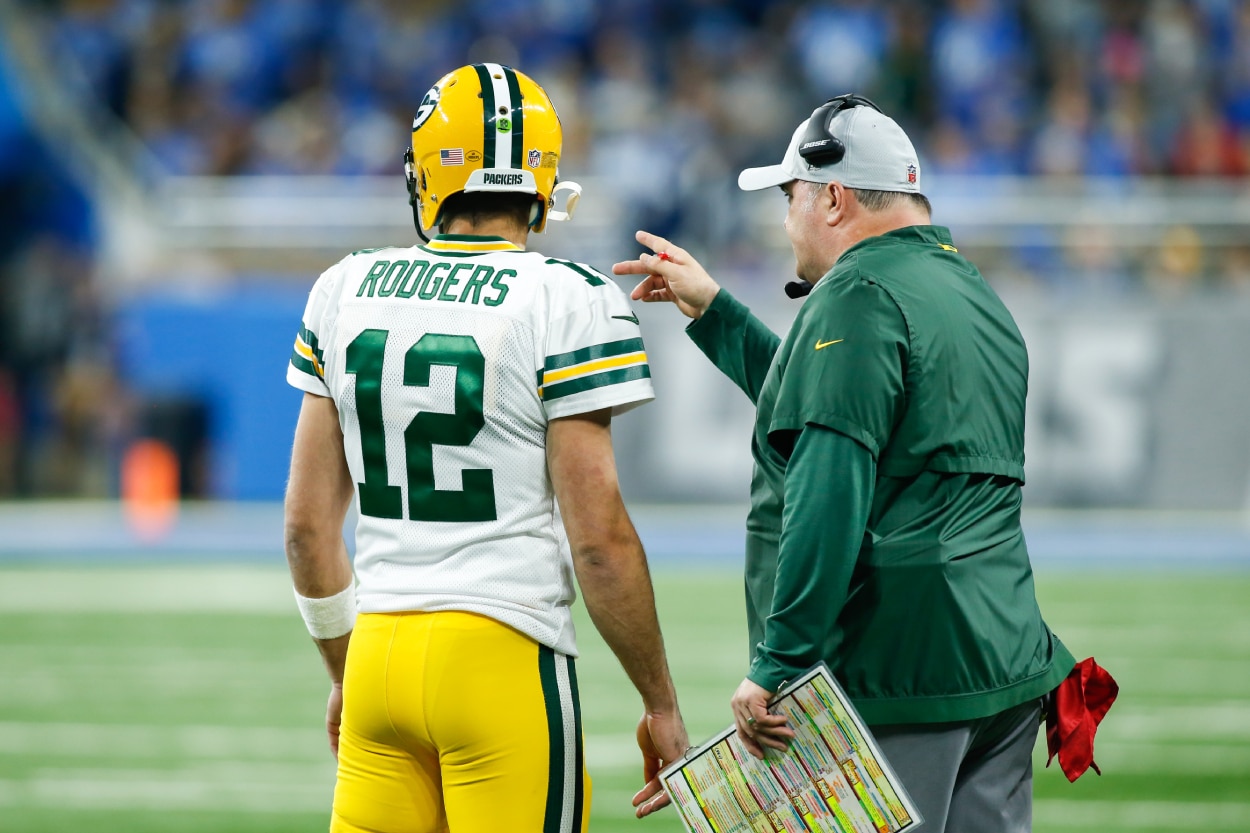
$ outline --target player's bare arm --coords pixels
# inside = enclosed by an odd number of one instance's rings
[[[548,459],[552,482],[566,527],[579,586],[590,617],[642,697],[645,711],[637,732],[643,753],[645,787],[633,800],[640,818],[669,803],[656,775],[663,766],[681,756],[689,745],[669,670],[655,608],[653,591],[643,548],[621,499],[610,433],[610,412],[606,410],[552,420],[548,428]]]
[[[631,291],[631,299],[646,302],[672,302],[687,317],[698,320],[720,291],[720,286],[689,253],[662,237],[643,231],[638,231],[635,236],[639,243],[651,249],[653,253],[642,253],[638,259],[614,264],[612,272],[618,275],[634,274],[647,276]]]
[[[353,496],[353,486],[344,455],[342,433],[333,399],[305,393],[296,429],[284,513],[285,549],[294,587],[299,595],[315,599],[330,597],[343,591],[352,581],[351,565],[342,536],[343,523]],[[331,639],[314,639],[326,665],[332,684],[327,710],[327,729],[331,749],[337,757],[338,731],[342,708],[342,684],[350,633]]]

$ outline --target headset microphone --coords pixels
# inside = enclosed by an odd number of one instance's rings
[[[784,287],[785,294],[792,299],[800,298],[808,295],[814,287],[813,284],[805,280],[787,282]]]

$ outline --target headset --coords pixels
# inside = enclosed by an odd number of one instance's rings
[[[880,108],[868,98],[855,94],[845,94],[830,99],[814,111],[808,121],[807,128],[799,145],[798,153],[809,164],[818,167],[835,164],[842,160],[846,151],[845,143],[833,134],[830,129],[833,118],[841,111],[861,106],[867,106],[878,112],[882,112]]]
[[[883,112],[876,104],[866,97],[855,94],[844,94],[828,100],[814,111],[808,121],[806,130],[798,147],[799,156],[811,166],[818,167],[836,164],[844,158],[846,151],[845,143],[830,131],[832,120],[839,112],[861,106],[867,106],[878,112]],[[788,297],[795,299],[808,295],[815,286],[806,280],[789,281],[783,288]]]

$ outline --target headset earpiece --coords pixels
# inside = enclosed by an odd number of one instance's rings
[[[867,106],[881,113],[880,108],[868,98],[854,94],[845,94],[830,99],[815,110],[809,119],[807,128],[798,150],[799,154],[808,164],[818,167],[836,164],[842,160],[846,151],[844,143],[830,131],[831,122],[838,112],[860,106]]]

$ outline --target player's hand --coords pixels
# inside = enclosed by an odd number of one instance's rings
[[[631,299],[646,302],[672,302],[686,317],[699,319],[720,290],[719,286],[695,259],[686,251],[663,238],[644,231],[637,231],[636,240],[657,254],[642,253],[637,260],[618,262],[611,269],[617,275],[647,275],[631,292]]]
[[[770,714],[767,709],[768,702],[772,699],[772,693],[748,679],[744,679],[730,701],[738,736],[751,754],[759,759],[764,759],[766,747],[784,751],[796,734],[787,725],[787,718],[783,715]]]
[[[659,771],[682,756],[689,747],[688,737],[680,713],[665,714],[649,712],[642,715],[637,728],[637,740],[643,755],[643,770],[645,785],[633,798],[632,803],[636,810],[636,817],[642,818],[668,805],[670,801],[658,778]]]
[[[338,759],[340,727],[342,717],[343,701],[342,682],[333,682],[327,705],[326,724],[330,748],[336,760]]]

